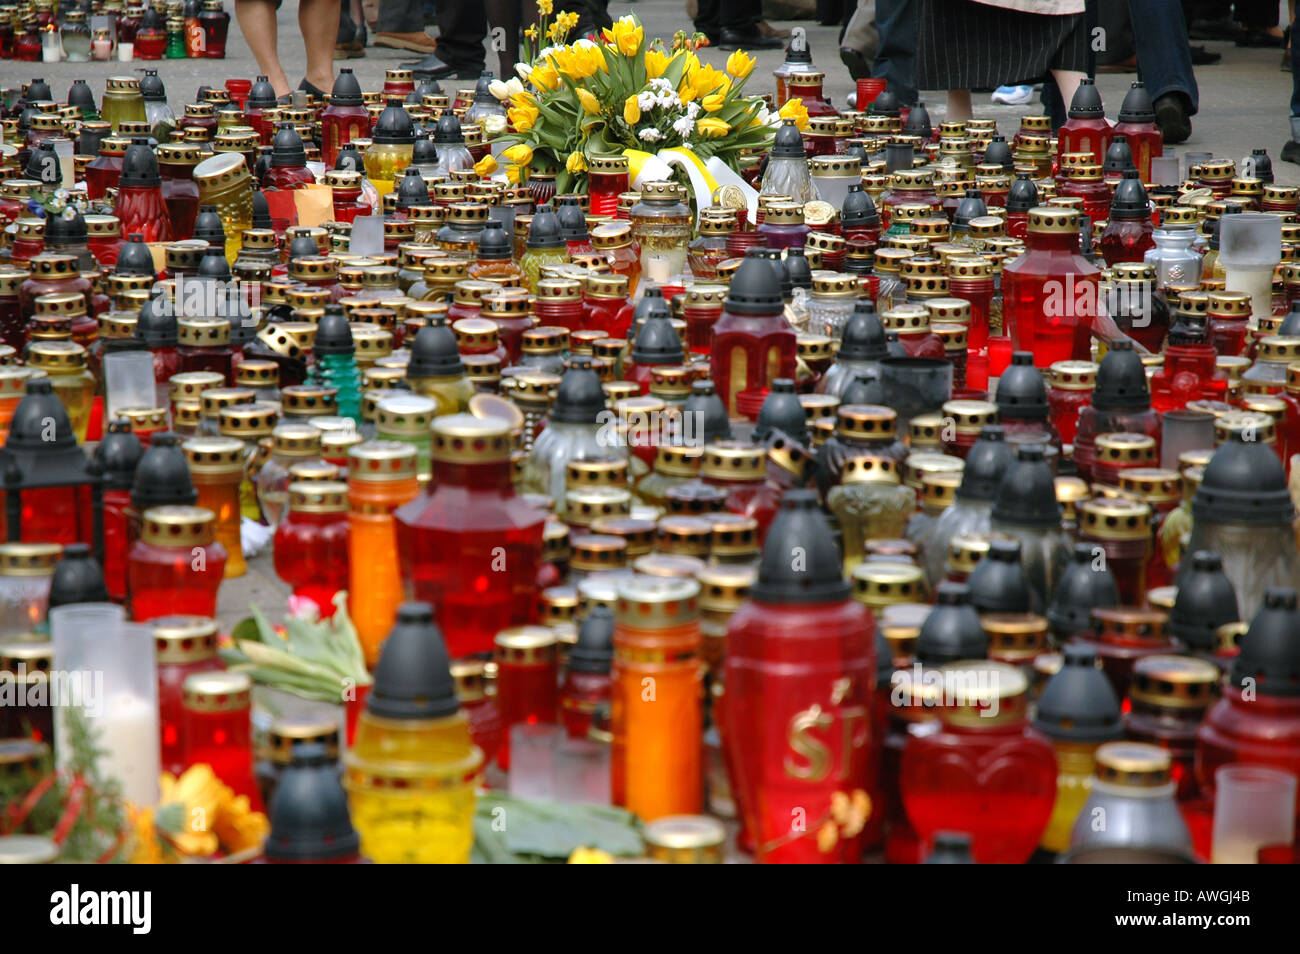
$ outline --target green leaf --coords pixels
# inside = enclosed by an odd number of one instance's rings
[[[231,632],[231,636],[236,642],[248,640],[256,641],[261,640],[261,628],[254,617],[250,617],[242,620],[234,626]]]
[[[476,823],[476,840],[482,840],[486,856],[502,847],[517,860],[534,856],[559,860],[565,859],[578,847],[596,848],[616,856],[636,856],[644,850],[636,817],[625,810],[611,807],[530,801],[494,792],[479,798]],[[486,821],[488,830],[484,833],[478,821]],[[504,824],[491,825],[498,820]]]

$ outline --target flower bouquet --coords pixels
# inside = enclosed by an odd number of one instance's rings
[[[679,148],[689,151],[700,164],[714,158],[738,172],[741,153],[769,146],[779,116],[767,110],[762,97],[745,95],[744,86],[757,61],[742,51],[731,53],[723,71],[701,61],[695,51],[707,41],[678,32],[666,50],[661,39],[646,40],[644,28],[635,16],[624,16],[599,36],[563,43],[578,17],[562,12],[548,22],[553,0],[537,0],[542,21],[529,39],[545,37],[552,44],[534,52],[526,45],[518,79],[493,84],[493,94],[506,103],[511,129],[497,140],[511,145],[503,151],[509,181],[520,183],[533,163],[557,168],[557,192],[564,193],[585,189],[589,158]]]

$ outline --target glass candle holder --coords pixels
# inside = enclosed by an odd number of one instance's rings
[[[508,628],[497,634],[494,641],[497,667],[497,703],[505,730],[505,735],[497,751],[497,764],[505,771],[511,771],[511,730],[517,727],[554,725],[558,720],[558,689],[557,642],[555,630],[544,626],[520,626]],[[512,792],[514,788],[514,773],[512,773]]]
[[[252,679],[244,672],[212,671],[191,673],[182,682],[182,716],[183,762],[186,767],[198,764],[208,764],[216,776],[238,796],[247,796],[251,810],[264,811],[261,794],[253,769],[251,702]]]
[[[1279,845],[1289,846],[1294,842],[1297,779],[1294,774],[1265,766],[1247,765],[1224,765],[1216,770],[1212,863],[1218,864],[1258,864],[1260,848]]]
[[[185,679],[192,674],[224,670],[224,665],[217,653],[217,623],[212,619],[195,616],[172,616],[157,619],[151,622],[155,643],[159,689],[158,695],[160,730],[161,769],[178,776],[186,768],[183,732],[182,689]]]
[[[128,551],[128,595],[134,620],[146,621],[179,613],[209,617],[216,616],[217,592],[224,574],[227,552],[215,536],[216,514],[205,508],[177,505],[147,509],[142,516],[141,536]]]
[[[242,576],[247,569],[242,546],[240,489],[244,479],[244,442],[234,437],[204,436],[190,439],[182,445],[198,495],[198,505],[213,512],[216,518],[215,537],[224,547],[228,556],[224,571],[225,578]]]

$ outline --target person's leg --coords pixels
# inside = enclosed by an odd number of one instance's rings
[[[424,30],[423,0],[381,0],[374,43],[379,46],[429,53],[435,49],[437,43]]]
[[[711,45],[716,45],[720,42],[721,14],[721,8],[719,0],[698,0],[696,16],[693,22],[695,30],[706,35]]]
[[[1082,79],[1087,78],[1087,74],[1079,71],[1053,69],[1051,73],[1056,87],[1063,103],[1071,103],[1078,88]]]
[[[1185,100],[1189,116],[1198,113],[1199,94],[1191,60],[1189,41],[1180,3],[1176,0],[1128,0],[1140,75],[1154,101],[1167,94],[1180,94]]]
[[[1293,42],[1290,47],[1290,59],[1292,67],[1292,89],[1290,115],[1290,138],[1281,149],[1281,160],[1293,163],[1300,163],[1300,43],[1294,42],[1296,22],[1293,18],[1292,27]]]
[[[327,94],[333,86],[333,55],[341,0],[300,0],[298,18],[306,55],[306,82]]]
[[[844,31],[840,41],[840,57],[854,79],[869,77],[871,73],[870,63],[875,57],[880,45],[879,33],[875,24],[875,0],[857,0],[856,6]]]
[[[947,91],[947,103],[945,121],[964,122],[969,120],[973,117],[971,95],[969,90],[959,89],[952,89]]]
[[[438,4],[439,34],[437,44],[437,57],[467,77],[476,76],[483,70],[485,62],[484,38],[487,32],[486,10],[481,2],[460,2],[456,0],[449,0]]]
[[[277,96],[284,96],[292,91],[279,60],[277,50],[277,6],[268,0],[235,0],[235,14],[242,33],[258,64],[259,72],[267,77]],[[337,20],[337,15],[330,20],[330,44],[331,56]]]
[[[1044,108],[1044,113],[1050,118],[1053,135],[1067,119],[1067,108],[1062,99],[1060,90],[1054,78],[1050,75],[1043,80],[1040,100]]]
[[[872,70],[871,76],[886,79],[889,90],[898,97],[902,105],[915,105],[918,98],[916,87],[917,0],[876,0],[876,24],[879,35],[879,48]]]

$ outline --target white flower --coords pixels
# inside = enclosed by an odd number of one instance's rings
[[[657,129],[652,127],[644,129],[639,132],[638,136],[642,141],[651,142],[657,141],[663,138],[663,134]]]
[[[503,116],[493,114],[485,117],[481,120],[486,136],[491,137],[502,134],[506,131],[507,123],[507,118]]]
[[[683,116],[672,124],[673,130],[678,133],[681,137],[686,138],[690,136],[694,130],[694,120],[689,116]]]
[[[518,62],[514,68],[516,73],[520,79],[526,82],[527,81],[532,70],[532,66],[523,62]]]
[[[696,118],[701,110],[700,105],[696,102],[687,103],[687,115],[692,119]]]
[[[637,95],[637,103],[642,112],[650,111],[657,104],[657,98],[651,91],[644,91]]]
[[[489,89],[492,95],[499,101],[504,101],[508,100],[510,96],[506,82],[495,80],[489,84]]]

